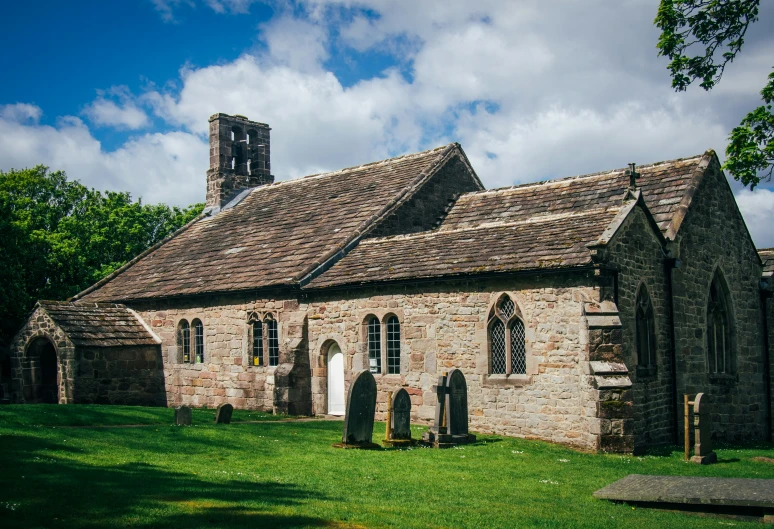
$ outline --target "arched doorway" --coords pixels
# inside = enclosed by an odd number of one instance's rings
[[[333,415],[345,415],[344,369],[344,356],[338,344],[334,343],[328,348],[327,361],[328,389],[328,414]]]
[[[57,352],[52,342],[47,337],[39,337],[30,343],[27,349],[24,382],[24,390],[25,400],[30,403],[59,403],[59,374]]]

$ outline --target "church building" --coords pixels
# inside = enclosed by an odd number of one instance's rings
[[[774,248],[757,252],[714,151],[674,160],[486,191],[459,143],[276,184],[270,168],[270,126],[241,117],[217,113],[209,119],[210,155],[204,214],[67,302],[40,301],[12,343],[9,390],[12,401],[211,407],[227,402],[237,408],[269,410],[296,415],[342,415],[349,382],[359,370],[371,370],[378,384],[377,419],[383,419],[388,392],[404,387],[412,397],[412,420],[424,424],[433,420],[438,376],[458,367],[467,378],[470,427],[473,431],[548,440],[584,449],[627,452],[681,440],[683,394],[708,393],[713,407],[713,436],[723,440],[766,439],[771,436],[771,349],[774,342]]]

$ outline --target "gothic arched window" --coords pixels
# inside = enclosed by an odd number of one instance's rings
[[[731,374],[733,370],[733,329],[734,323],[731,316],[726,287],[722,277],[716,273],[710,286],[707,313],[707,335],[708,371],[712,374]]]
[[[366,323],[367,331],[368,354],[369,360],[369,370],[373,373],[382,373],[381,367],[382,363],[381,358],[381,324],[376,316],[369,316]]]
[[[278,332],[277,321],[269,314],[264,321],[266,327],[266,331],[268,346],[268,366],[277,366],[279,363],[279,349]]]
[[[178,351],[181,356],[182,363],[191,363],[191,351],[190,328],[188,321],[183,319],[178,323],[177,336],[177,341]]]
[[[645,286],[643,284],[637,293],[636,302],[635,322],[636,338],[637,363],[638,367],[650,370],[655,370],[657,364],[656,357],[655,320],[651,301]]]
[[[265,364],[264,359],[264,340],[263,325],[261,321],[254,321],[252,325],[252,352],[250,365],[261,366]]]
[[[488,338],[490,357],[490,374],[526,374],[526,360],[525,327],[518,307],[510,297],[504,294],[494,306],[490,315],[488,327]]]

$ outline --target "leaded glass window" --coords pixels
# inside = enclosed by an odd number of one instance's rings
[[[496,304],[490,316],[488,329],[488,338],[490,357],[490,373],[507,375],[516,374],[526,374],[527,369],[525,333],[525,329],[517,304],[507,295],[503,295]]]
[[[279,363],[279,352],[278,329],[276,320],[272,319],[265,320],[266,326],[268,346],[269,360],[269,366],[277,366]]]
[[[199,320],[194,320],[193,324],[194,334],[194,341],[195,363],[204,363],[204,330],[202,322]]]
[[[178,333],[177,338],[179,351],[182,351],[182,363],[191,363],[191,352],[190,329],[189,324],[187,320],[181,320],[178,325]]]
[[[636,334],[636,345],[638,366],[651,368],[656,366],[655,318],[649,295],[644,285],[638,292],[636,303],[636,316],[635,320]]]
[[[730,317],[728,303],[721,279],[717,274],[711,283],[710,289],[707,313],[707,343],[709,372],[713,374],[729,374],[733,372],[732,341],[732,330],[733,322]]]
[[[400,374],[400,324],[396,316],[391,316],[387,322],[387,362],[388,374]]]
[[[255,366],[260,366],[264,364],[264,345],[263,326],[262,322],[258,321],[253,323],[252,328],[253,333],[252,338],[253,338],[252,351],[252,359],[251,364]]]
[[[369,361],[369,368],[372,373],[381,373],[381,325],[379,321],[376,317],[372,317],[368,320],[367,327]]]

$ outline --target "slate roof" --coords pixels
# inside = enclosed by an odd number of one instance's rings
[[[774,276],[774,248],[768,248],[766,249],[758,249],[758,253],[763,264],[763,276]]]
[[[67,335],[76,346],[95,346],[100,347],[119,346],[158,345],[158,341],[148,330],[134,313],[130,312],[125,305],[101,303],[76,303],[56,301],[39,301],[38,304]]]
[[[437,230],[413,235],[366,239],[329,270],[309,283],[308,289],[372,282],[466,274],[574,267],[591,264],[591,254],[587,246],[600,238],[622,208],[624,195],[630,183],[624,169],[522,185],[507,188],[462,194]],[[710,151],[702,155],[637,167],[641,176],[637,183],[646,204],[663,235],[676,230],[698,182],[714,153]]]
[[[391,211],[448,157],[460,150],[458,143],[422,152],[333,172],[258,187],[253,190],[235,207],[196,221],[170,239],[79,296],[90,301],[127,300],[239,290],[294,284],[358,237],[376,220]]]

